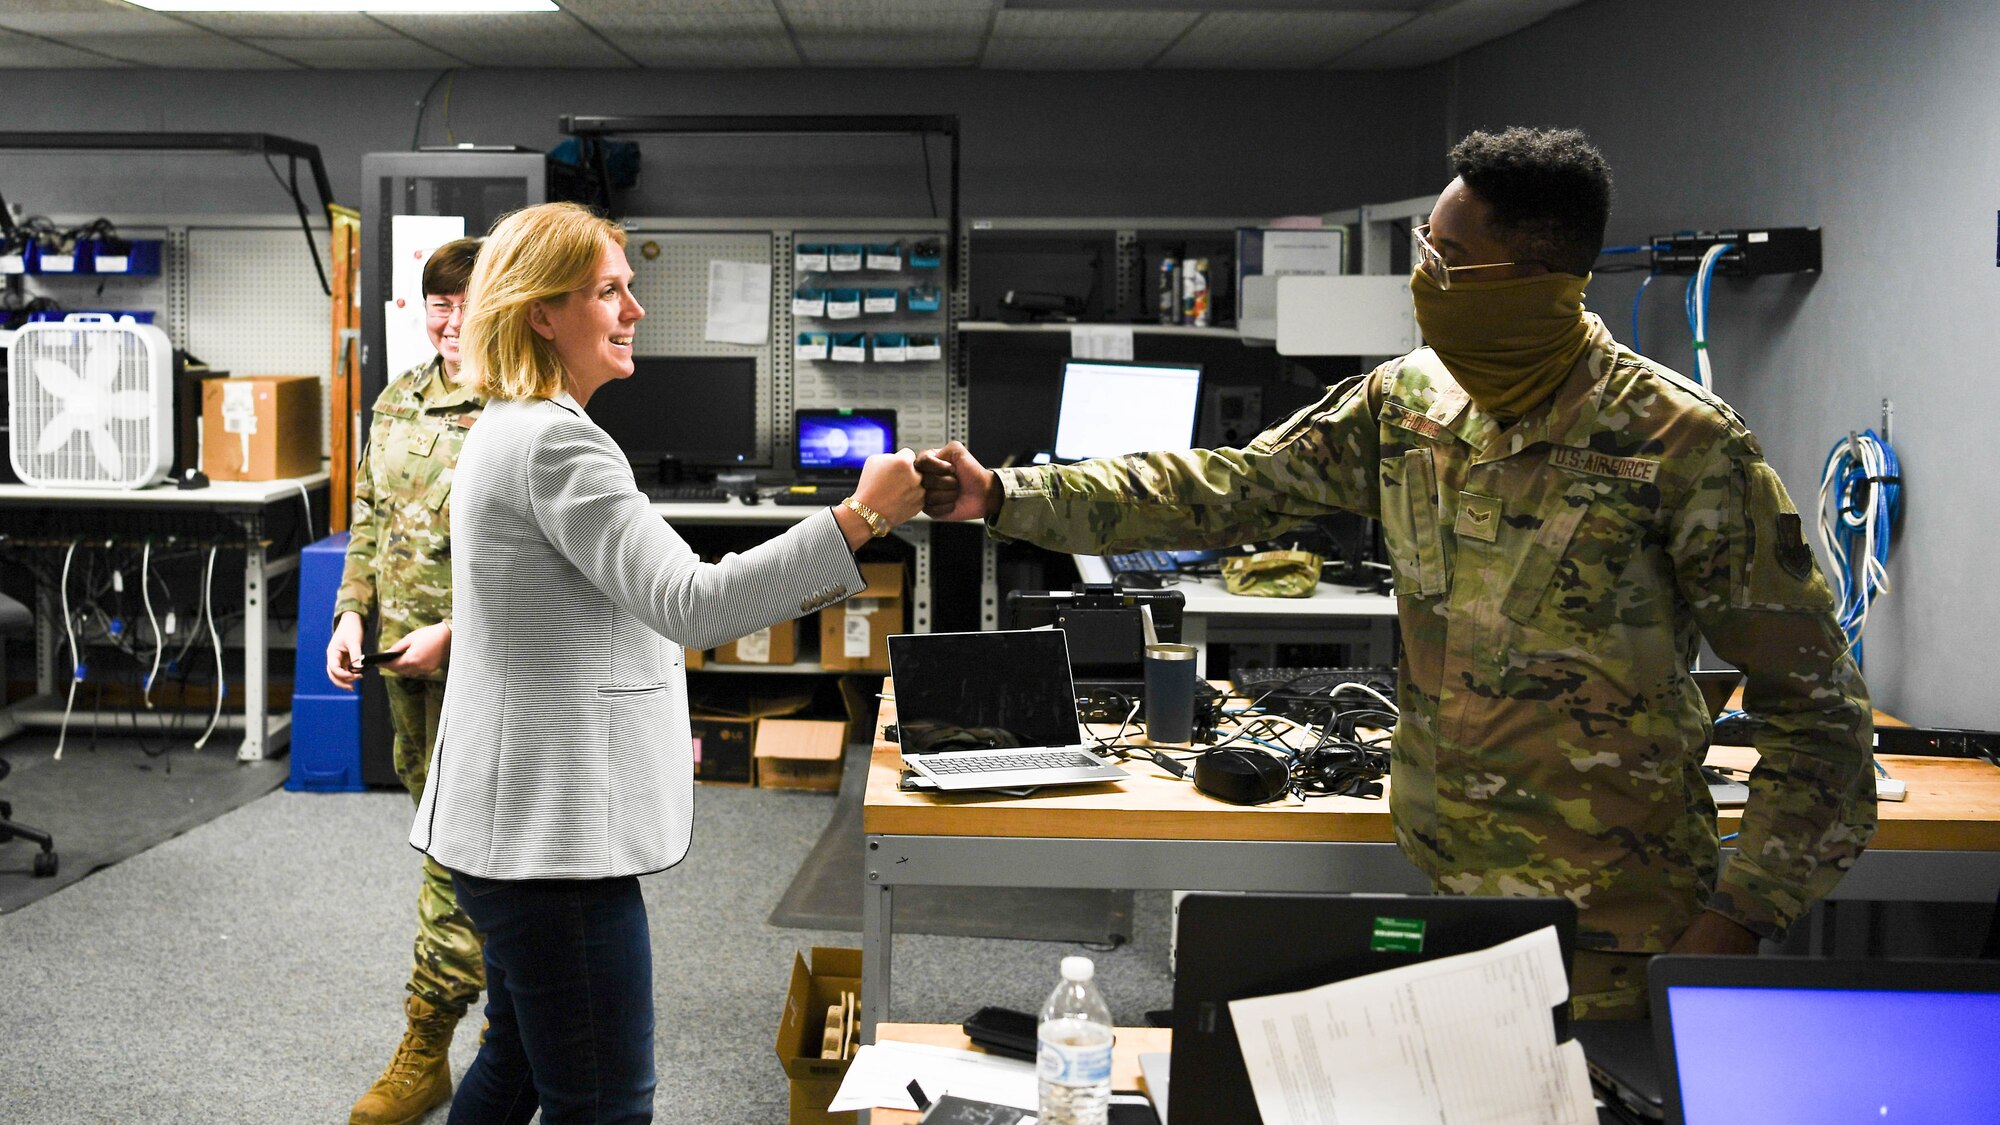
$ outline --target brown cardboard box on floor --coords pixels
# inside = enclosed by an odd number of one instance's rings
[[[202,471],[213,481],[263,481],[309,475],[322,469],[322,427],[321,388],[319,378],[311,375],[245,375],[203,381],[202,388]]]
[[[711,662],[718,665],[787,665],[797,661],[797,625],[795,620],[785,620],[736,640],[717,646],[710,657]]]
[[[767,718],[760,721],[756,734],[754,751],[758,787],[769,788],[838,791],[841,782],[847,723],[842,720],[789,719]]]
[[[900,563],[862,563],[859,568],[867,588],[855,596],[821,611],[821,667],[831,671],[889,671],[886,637],[905,631],[903,568]]]
[[[861,986],[862,960],[859,948],[813,947],[810,961],[797,953],[776,1039],[775,1051],[790,1081],[789,1125],[854,1125],[856,1112],[830,1113],[827,1108],[844,1078],[851,1060],[821,1058],[827,1008],[851,993],[858,1003]]]

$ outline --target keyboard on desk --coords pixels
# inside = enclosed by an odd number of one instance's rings
[[[1074,751],[1034,751],[1017,754],[981,756],[945,754],[926,758],[925,765],[935,774],[967,774],[1001,772],[1029,769],[1088,768],[1099,764],[1093,757]]]
[[[1155,550],[1145,550],[1104,556],[1104,562],[1113,576],[1128,573],[1173,573],[1178,571],[1178,564],[1172,553]]]
[[[1393,700],[1396,681],[1396,670],[1388,668],[1271,667],[1237,669],[1232,671],[1232,678],[1240,694],[1255,696],[1278,689],[1297,694],[1327,694],[1341,684],[1358,684],[1372,688]]]
[[[773,503],[779,505],[818,506],[833,506],[852,489],[845,487],[802,485],[795,485],[777,492],[771,499]]]
[[[713,502],[725,502],[731,498],[731,494],[714,484],[689,484],[667,485],[652,484],[644,487],[645,493],[650,501],[679,503],[688,502],[704,503]]]

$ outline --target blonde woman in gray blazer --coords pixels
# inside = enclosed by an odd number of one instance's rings
[[[461,343],[462,365],[490,402],[464,443],[452,488],[453,672],[411,843],[451,871],[463,907],[486,938],[489,1030],[452,1106],[451,1123],[527,1122],[539,1108],[547,1124],[651,1121],[654,1080],[651,951],[637,877],[676,865],[689,849],[693,780],[682,646],[706,648],[833,603],[864,588],[852,552],[918,512],[923,494],[910,451],[870,458],[852,497],[755,548],[708,565],[649,506],[619,448],[582,410],[597,387],[632,374],[632,334],[644,311],[632,295],[623,231],[577,206],[551,203],[506,216],[489,235],[471,281]]]

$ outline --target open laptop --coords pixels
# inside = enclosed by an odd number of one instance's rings
[[[1369,895],[1195,894],[1180,902],[1176,946],[1172,1048],[1167,1119],[1173,1123],[1239,1122],[1254,1125],[1261,1120],[1228,1005],[1232,1000],[1297,991],[1421,961],[1480,950],[1552,925],[1556,931],[1566,970],[1572,960],[1577,908],[1565,898]],[[1567,1037],[1567,1004],[1552,1009],[1559,1040]],[[1401,938],[1418,933],[1417,949],[1405,940],[1383,941],[1380,934],[1393,930]]]
[[[1797,957],[1666,957],[1653,960],[1649,975],[1658,1065],[1664,1078],[1667,1125],[1822,1125],[1835,1122],[1973,1122],[2000,1119],[2000,1087],[1994,1079],[1993,1048],[2000,1039],[2000,961],[1860,961]]]
[[[795,414],[793,461],[795,481],[775,498],[779,504],[832,504],[853,491],[868,456],[897,450],[896,411],[888,409],[800,409]]]
[[[1061,630],[894,634],[888,642],[894,688],[897,733],[903,762],[943,791],[1023,788],[1096,783],[1125,779],[1127,773],[1085,743],[1077,711],[1064,634]]]

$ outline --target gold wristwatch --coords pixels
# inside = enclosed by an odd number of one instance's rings
[[[870,528],[871,538],[879,539],[887,536],[892,530],[890,523],[880,514],[850,495],[841,501],[842,505],[859,515]]]

